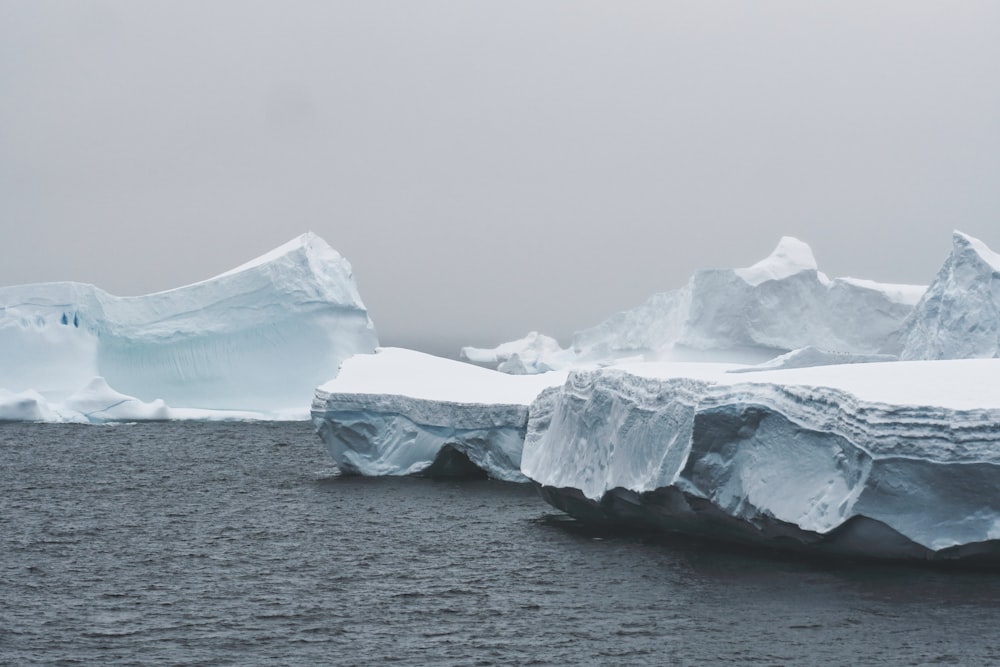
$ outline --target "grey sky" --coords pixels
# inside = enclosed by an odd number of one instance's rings
[[[678,286],[698,267],[749,265],[766,255],[783,233],[808,241],[826,273],[900,282],[928,282],[948,252],[953,227],[1000,245],[1000,2],[643,2],[418,0],[335,2],[0,0],[0,284],[70,279],[95,283],[116,294],[141,294],[198,280],[228,269],[311,228],[350,259],[382,341],[453,353],[461,343],[492,344],[538,329],[562,338],[658,291]]]

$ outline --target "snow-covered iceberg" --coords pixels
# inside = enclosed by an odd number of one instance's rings
[[[900,354],[899,329],[927,288],[920,286],[881,283],[853,278],[829,278],[819,271],[810,246],[794,238],[783,237],[771,255],[750,267],[738,269],[709,269],[696,272],[683,287],[651,296],[644,304],[618,313],[595,326],[575,333],[571,349],[563,350],[551,338],[535,335],[490,349],[464,348],[463,357],[481,363],[491,363],[508,372],[532,372],[637,359],[652,361],[718,361],[756,364],[802,348],[833,354],[852,355],[857,358]],[[807,356],[799,355],[795,363],[805,363]]]
[[[925,294],[903,326],[901,359],[940,359],[991,358],[1000,356],[1000,256],[979,240],[957,231],[953,235],[952,251]]]
[[[543,373],[566,368],[574,362],[575,356],[571,350],[563,349],[556,339],[536,332],[531,332],[523,338],[498,345],[493,348],[480,348],[469,346],[463,347],[460,352],[460,359],[493,368],[501,372],[518,375]]]
[[[205,410],[251,411],[255,413],[306,415],[314,387],[333,375],[341,361],[354,354],[375,351],[376,333],[357,290],[349,262],[317,236],[309,232],[260,257],[212,279],[158,293],[136,297],[116,297],[92,285],[68,282],[0,287],[0,385],[5,391],[9,418],[19,415],[81,414],[71,406],[74,392],[103,396],[92,384],[94,377],[101,377],[109,390],[140,402],[162,401],[177,408],[172,416],[206,416]],[[33,412],[29,405],[33,400],[40,407]],[[159,419],[160,408],[150,408]]]
[[[893,344],[894,335],[926,289],[921,286],[883,284],[850,278],[830,279],[819,271],[810,247],[797,239],[784,236],[770,256],[745,269],[712,269],[697,271],[683,288],[654,295],[641,306],[619,313],[596,326],[575,334],[572,347],[581,361],[600,361],[639,356],[649,360],[698,360],[759,362],[799,348],[812,347],[826,351],[856,354],[898,353]]]
[[[312,406],[312,419],[332,458],[344,472],[374,476],[424,474],[437,475],[466,474],[479,469],[497,480],[526,481],[520,472],[521,453],[527,425],[529,404],[543,389],[563,383],[566,374],[511,375],[406,349],[380,348],[375,355],[357,355],[344,362],[337,377],[317,388]]]
[[[716,364],[637,364],[620,368],[571,372],[564,386],[544,391],[533,404],[522,459],[522,472],[540,485],[550,503],[584,519],[627,523],[735,541],[809,551],[894,558],[939,559],[1000,556],[1000,386],[1000,359],[856,364],[733,375],[729,366]]]

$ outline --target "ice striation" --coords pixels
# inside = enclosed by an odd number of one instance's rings
[[[991,358],[1000,356],[1000,256],[979,240],[957,231],[953,235],[952,251],[914,311],[904,324],[902,337],[903,347],[901,359],[938,359]]]
[[[522,458],[522,472],[541,486],[550,503],[584,519],[627,523],[733,541],[807,551],[890,558],[941,559],[980,557],[995,560],[1000,552],[1000,387],[1000,359],[854,364],[732,375],[724,364],[643,364],[571,373],[564,386],[544,391],[533,404]]]
[[[212,279],[140,297],[116,297],[92,285],[67,282],[0,287],[0,385],[5,390],[0,399],[9,419],[24,415],[43,420],[62,414],[101,413],[73,403],[75,391],[94,394],[93,378],[100,377],[109,390],[130,398],[131,404],[162,402],[177,407],[172,416],[208,416],[208,410],[230,411],[229,416],[244,414],[296,414],[305,418],[314,387],[334,374],[340,362],[353,354],[373,351],[378,344],[374,328],[357,290],[349,262],[317,236],[309,232],[260,257]],[[152,407],[147,413],[160,419],[161,407]]]
[[[345,472],[370,476],[424,474],[437,476],[464,475],[480,471],[498,480],[526,481],[520,471],[521,454],[528,420],[528,406],[542,389],[563,382],[565,373],[538,375],[510,375],[464,363],[400,348],[381,348],[373,355],[356,355],[343,363],[337,377],[317,388],[312,406],[312,419],[318,433],[338,466]]]

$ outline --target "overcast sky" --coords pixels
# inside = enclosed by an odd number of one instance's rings
[[[349,258],[383,343],[453,353],[461,343],[494,344],[537,329],[562,338],[658,291],[679,286],[697,268],[747,266],[761,258],[787,233],[808,242],[825,272],[895,282],[928,283],[949,251],[951,230],[958,227],[1000,250],[1000,1],[710,2],[545,0],[455,1],[0,0],[0,285],[67,279],[92,282],[120,296],[146,293],[209,278],[311,229]]]

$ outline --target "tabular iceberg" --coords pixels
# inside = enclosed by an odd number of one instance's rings
[[[479,470],[498,480],[526,481],[520,471],[521,454],[528,420],[528,406],[543,388],[562,383],[566,374],[510,375],[409,350],[394,348],[380,348],[375,355],[357,355],[344,362],[337,377],[317,388],[312,406],[312,417],[318,433],[338,466],[346,472],[367,475],[464,475]]]
[[[571,373],[564,387],[544,391],[532,406],[521,471],[542,486],[546,500],[570,513],[591,520],[632,523],[716,538],[809,551],[894,558],[939,559],[1000,556],[1000,382],[1000,359],[877,363],[762,372],[747,376],[728,374],[728,366],[711,364],[643,364]]]
[[[89,386],[88,396],[103,395],[92,383],[96,376],[130,401],[164,401],[169,405],[195,409],[276,412],[299,411],[304,417],[314,387],[336,373],[340,361],[354,354],[375,351],[376,333],[357,290],[349,263],[319,237],[309,232],[260,257],[209,280],[140,297],[115,297],[92,285],[66,282],[0,287],[0,383],[5,391],[8,416],[81,414],[65,402],[76,392]],[[169,417],[205,415],[190,410],[168,413]],[[40,398],[47,405],[34,410],[28,404]],[[161,419],[163,410],[152,409],[150,413]]]

